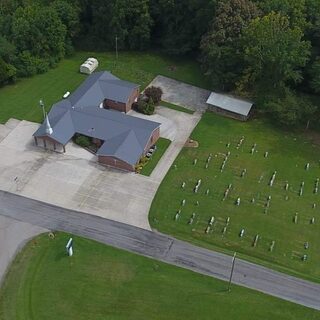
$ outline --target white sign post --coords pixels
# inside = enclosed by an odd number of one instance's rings
[[[72,256],[73,254],[73,240],[74,239],[70,238],[66,246],[66,248],[68,256]]]

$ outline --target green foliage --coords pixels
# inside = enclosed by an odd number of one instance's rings
[[[93,38],[97,40],[91,42],[94,47],[113,49],[115,48],[115,37],[118,36],[118,49],[145,49],[149,45],[152,21],[149,12],[148,0],[139,0],[135,1],[125,0],[110,0],[112,1],[97,0],[91,4],[92,18],[92,28]],[[87,36],[91,37],[92,36],[86,29]]]
[[[77,144],[82,147],[85,148],[89,147],[91,144],[91,139],[89,137],[82,135],[77,135],[74,140],[76,144]]]
[[[19,7],[14,13],[12,21],[12,38],[14,43],[19,51],[29,51],[34,56],[44,58],[55,57],[59,59],[63,57],[65,52],[65,46],[64,46],[66,34],[66,28],[61,21],[56,11],[50,7],[42,7],[36,5],[32,6],[28,6],[24,8]]]
[[[310,70],[310,86],[314,91],[316,93],[320,93],[320,57],[318,57],[313,63]]]
[[[250,75],[243,78],[244,86],[250,88],[259,87],[271,91],[279,89],[289,82],[297,83],[301,82],[302,77],[300,68],[305,66],[309,58],[310,52],[310,44],[303,40],[303,32],[297,27],[290,27],[288,18],[277,13],[272,12],[264,17],[254,19],[244,31],[242,40],[244,51],[244,58],[248,66],[245,73]]]
[[[226,90],[234,89],[234,84],[239,78],[244,66],[242,50],[239,50],[240,46],[240,38],[243,28],[247,26],[251,20],[260,14],[255,4],[249,0],[229,0],[218,2],[216,13],[214,17],[210,31],[204,36],[201,43],[202,57],[202,63],[207,75],[211,77],[213,84]]]
[[[260,0],[260,5],[265,13],[268,14],[273,11],[279,13],[284,16],[288,17],[291,27],[299,27],[303,32],[308,25],[306,18],[306,0]]]
[[[153,31],[153,37],[155,40],[155,44],[159,45],[164,52],[175,55],[186,54],[198,50],[202,35],[207,31],[214,12],[215,0],[178,0],[174,1],[170,0],[150,0],[150,9],[152,17],[155,21]]]
[[[152,115],[153,114],[155,109],[155,105],[152,98],[151,97],[146,100],[140,98],[136,104],[136,110],[141,113],[148,115]]]
[[[163,92],[161,88],[160,87],[156,87],[152,86],[145,89],[144,93],[149,99],[152,98],[152,101],[157,105],[161,100],[161,99]]]
[[[13,83],[16,79],[16,71],[15,67],[9,64],[5,63],[5,62],[0,56],[0,86],[2,86],[9,83]]]
[[[286,89],[283,96],[278,98],[273,97],[273,98],[265,103],[265,108],[272,116],[278,122],[286,126],[296,126],[302,124],[302,123],[307,124],[316,110],[316,107],[306,98],[302,98],[298,96],[288,89]]]

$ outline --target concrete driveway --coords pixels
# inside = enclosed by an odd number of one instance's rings
[[[163,93],[162,100],[188,108],[189,109],[204,113],[207,109],[206,99],[207,100],[211,92],[207,90],[184,83],[170,78],[158,75],[149,85],[150,86],[162,87]]]
[[[198,113],[191,115],[165,108],[159,107],[156,114],[150,118],[162,123],[163,129],[161,135],[169,138],[173,141],[150,177],[120,171],[104,167],[98,164],[95,157],[90,153],[72,144],[68,144],[66,148],[66,154],[60,154],[44,150],[35,146],[33,141],[32,134],[37,129],[38,124],[25,121],[19,122],[16,126],[0,143],[0,189],[67,208],[82,211],[146,229],[150,229],[148,221],[148,214],[151,203],[160,183],[195,126],[202,116]]]

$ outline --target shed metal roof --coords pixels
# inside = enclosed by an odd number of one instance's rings
[[[219,108],[239,114],[245,116],[247,116],[249,113],[253,104],[252,102],[247,101],[227,95],[218,93],[212,92],[206,102],[208,104],[219,107]]]

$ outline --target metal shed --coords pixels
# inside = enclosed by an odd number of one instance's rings
[[[254,103],[229,95],[212,92],[206,102],[209,106],[208,105],[208,110],[233,118],[244,121],[248,119],[250,111]]]
[[[88,58],[80,67],[80,73],[89,74],[91,74],[98,66],[98,60],[94,58]]]

